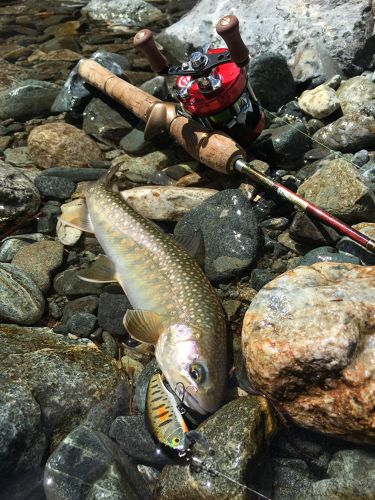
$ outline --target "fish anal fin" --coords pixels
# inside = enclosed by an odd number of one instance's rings
[[[204,260],[205,251],[204,246],[204,242],[202,230],[198,229],[186,235],[174,235],[175,241],[187,251],[191,257],[195,258],[201,265]]]
[[[78,205],[62,207],[63,213],[59,216],[59,220],[64,224],[74,227],[83,231],[93,233],[95,232],[88,212],[86,204]]]
[[[141,342],[155,345],[162,331],[162,317],[157,313],[152,311],[138,310],[127,310],[127,311],[124,317],[124,325],[126,329],[133,338],[138,341]]]
[[[112,261],[108,257],[103,255],[97,259],[87,268],[79,272],[78,275],[80,279],[90,282],[105,283],[117,282],[118,280],[116,273],[115,267]]]

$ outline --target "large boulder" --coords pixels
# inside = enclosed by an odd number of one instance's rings
[[[332,263],[326,262],[297,268],[282,275],[266,285],[258,294],[245,315],[242,336],[243,349],[248,374],[254,385],[263,392],[268,393],[277,406],[298,424],[318,431],[357,441],[375,443],[375,423],[373,410],[375,389],[374,349],[375,335],[375,269],[346,263]]]
[[[183,59],[185,51],[202,45],[207,42],[213,42],[216,47],[225,45],[216,33],[215,28],[218,19],[225,14],[234,13],[240,20],[240,30],[245,43],[255,53],[275,52],[285,56],[291,63],[297,46],[303,40],[313,40],[321,43],[346,71],[357,73],[374,63],[373,36],[374,19],[371,10],[371,0],[352,0],[348,2],[341,0],[317,0],[313,2],[306,2],[302,0],[284,0],[281,4],[272,0],[238,0],[233,8],[232,0],[200,0],[189,13],[176,23],[165,29],[158,38],[163,47],[176,56]]]

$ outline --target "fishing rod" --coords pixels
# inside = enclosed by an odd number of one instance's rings
[[[145,140],[149,139],[165,130],[194,158],[208,167],[225,174],[231,174],[237,171],[246,175],[259,184],[274,192],[284,199],[363,246],[375,254],[375,241],[269,177],[257,171],[253,163],[247,162],[245,149],[263,130],[265,123],[265,116],[248,81],[246,67],[249,61],[249,52],[240,35],[238,18],[229,15],[221,18],[216,27],[218,33],[227,44],[228,49],[210,49],[208,44],[200,51],[193,52],[188,60],[177,66],[169,65],[166,59],[157,48],[151,31],[146,29],[139,31],[134,38],[134,45],[141,50],[148,59],[154,72],[164,75],[177,75],[175,87],[175,95],[180,104],[164,102],[123,80],[93,60],[85,59],[79,63],[78,73],[85,81],[116,100],[145,122]]]

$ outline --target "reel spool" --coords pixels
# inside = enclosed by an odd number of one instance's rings
[[[216,30],[226,43],[229,49],[222,48],[210,49],[208,44],[203,47],[201,51],[194,51],[187,60],[176,66],[168,64],[166,59],[157,48],[151,31],[147,29],[140,30],[134,37],[134,45],[141,50],[150,63],[152,70],[162,75],[173,75],[177,76],[174,88],[176,98],[180,103],[182,112],[200,123],[209,130],[220,130],[232,137],[236,142],[244,147],[248,147],[259,135],[264,128],[265,118],[261,111],[255,95],[248,81],[247,72],[247,67],[249,60],[249,51],[243,41],[239,32],[239,22],[236,16],[228,15],[221,18],[216,25]]]

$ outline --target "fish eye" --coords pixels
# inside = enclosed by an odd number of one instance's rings
[[[204,382],[206,378],[206,370],[204,366],[198,363],[194,363],[190,365],[189,369],[189,373],[192,379],[198,384],[204,383]]]

